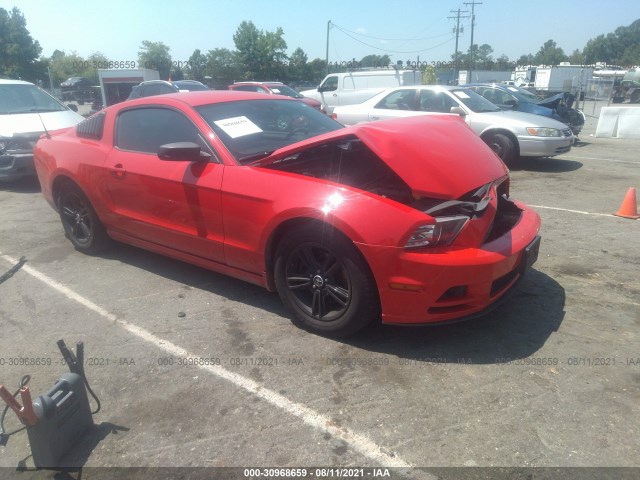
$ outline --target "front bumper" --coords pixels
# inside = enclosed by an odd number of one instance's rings
[[[28,153],[8,153],[0,156],[0,181],[10,181],[25,177],[35,176],[36,172],[33,159],[33,152]]]
[[[509,232],[479,248],[442,248],[437,251],[410,252],[400,248],[365,245],[358,245],[370,262],[380,295],[383,323],[396,324],[430,324],[460,319],[485,311],[511,289],[537,257],[537,250],[539,243],[538,231],[540,226],[540,218],[536,213],[522,205],[517,205],[524,210],[518,222]]]
[[[570,132],[568,136],[558,137],[542,137],[520,136],[518,138],[520,150],[520,156],[531,157],[550,157],[569,152],[574,141],[574,136]],[[571,131],[567,128],[569,132]]]

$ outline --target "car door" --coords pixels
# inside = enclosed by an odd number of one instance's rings
[[[214,154],[195,125],[182,112],[169,108],[144,106],[122,110],[116,118],[114,132],[114,147],[107,157],[104,172],[104,183],[116,220],[114,224],[120,233],[175,250],[219,262],[223,262],[223,233],[221,203],[221,186],[224,166],[214,158],[200,162],[162,160],[156,155],[161,145],[176,142],[194,142],[200,144],[203,151]]]

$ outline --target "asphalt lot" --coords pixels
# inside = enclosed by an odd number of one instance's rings
[[[638,467],[640,383],[640,221],[610,216],[620,205],[629,186],[640,188],[640,141],[593,138],[596,119],[590,118],[579,143],[570,153],[553,159],[529,159],[512,172],[511,195],[535,207],[541,216],[543,241],[538,262],[509,300],[484,319],[454,325],[426,328],[373,327],[344,342],[315,336],[292,326],[278,296],[251,285],[122,244],[97,258],[77,253],[64,237],[59,218],[42,198],[37,181],[0,186],[0,276],[24,256],[28,263],[0,285],[0,382],[14,391],[24,373],[32,376],[30,386],[35,395],[47,391],[65,369],[55,343],[62,337],[70,347],[84,340],[87,376],[103,407],[94,418],[97,428],[63,460],[65,465],[91,467],[168,466],[227,467],[261,466],[534,467],[613,466]],[[0,467],[32,466],[25,432],[14,435],[0,453]],[[9,430],[19,425],[10,411],[6,424]]]

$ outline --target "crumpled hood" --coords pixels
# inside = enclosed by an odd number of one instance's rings
[[[541,106],[555,110],[563,100],[567,101],[567,93],[560,93],[555,95],[554,95],[538,102],[537,101],[537,105]],[[571,105],[567,105],[566,104],[567,108],[571,108]]]
[[[466,124],[458,115],[432,115],[373,122],[353,126],[346,129],[358,137],[403,179],[415,193],[436,198],[458,198],[472,190],[502,177],[508,173],[508,169],[497,156]]]

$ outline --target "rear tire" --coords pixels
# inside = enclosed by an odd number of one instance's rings
[[[76,249],[87,254],[96,254],[106,249],[111,244],[111,240],[107,233],[105,228],[98,218],[96,213],[87,197],[76,185],[69,183],[62,187],[57,203],[62,224],[65,232],[65,236],[69,239]]]
[[[278,292],[283,303],[293,314],[293,322],[301,328],[317,333],[337,337],[345,337],[353,334],[380,317],[378,289],[367,264],[360,253],[350,240],[330,227],[299,228],[288,233],[278,246],[275,264],[275,281]]]
[[[517,150],[515,145],[511,138],[504,134],[499,133],[495,133],[487,136],[484,140],[487,145],[492,149],[507,166],[514,166],[517,159]]]

